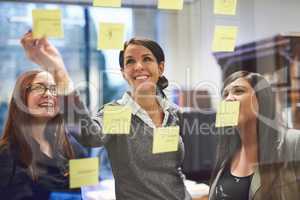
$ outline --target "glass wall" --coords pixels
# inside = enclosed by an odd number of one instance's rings
[[[62,12],[63,16],[64,38],[50,40],[58,48],[62,55],[66,66],[74,82],[81,92],[83,98],[92,110],[99,108],[99,106],[119,96],[126,87],[125,83],[120,75],[119,66],[117,58],[119,52],[114,50],[101,51],[97,50],[97,38],[99,21],[112,22],[121,22],[126,24],[126,38],[132,37],[132,11],[130,8],[126,9],[117,9],[93,8],[88,6],[38,3],[28,3],[0,2],[0,45],[1,49],[0,54],[0,78],[1,82],[0,87],[0,133],[6,116],[7,105],[17,76],[26,70],[38,67],[27,59],[20,44],[20,39],[32,26],[32,20],[31,13],[34,8],[43,8],[50,9],[59,8]],[[120,15],[124,16],[119,20]]]

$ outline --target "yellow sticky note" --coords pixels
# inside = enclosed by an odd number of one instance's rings
[[[40,38],[44,36],[48,37],[63,38],[64,34],[62,24],[61,11],[58,9],[52,10],[40,9],[36,9],[32,11],[33,27],[33,37],[36,38]]]
[[[78,188],[82,186],[94,185],[98,184],[99,180],[99,161],[98,156],[94,158],[73,159],[69,161],[70,183],[70,188]]]
[[[108,7],[121,7],[121,0],[93,0],[93,6]]]
[[[218,106],[216,118],[216,127],[236,126],[238,125],[239,110],[240,106],[240,102],[238,101],[222,101]]]
[[[158,128],[154,129],[153,138],[153,146],[152,153],[155,154],[160,153],[173,152],[178,150],[179,136],[179,127],[177,126],[173,126],[175,127],[166,127]]]
[[[214,0],[214,14],[227,15],[235,15],[236,13],[237,0]]]
[[[124,32],[125,28],[124,24],[116,23],[100,23],[100,29],[98,39],[98,49],[121,49],[123,48],[124,36]]]
[[[181,10],[183,9],[183,5],[184,1],[182,0],[158,0],[158,9],[168,9],[177,10]]]
[[[215,52],[221,51],[224,52],[229,52],[234,51],[234,47],[235,47],[238,29],[236,26],[216,26],[215,29],[214,34],[213,45],[212,50]]]
[[[105,106],[103,112],[103,133],[106,134],[128,134],[130,133],[131,119],[131,115],[132,111],[131,108],[123,106]]]

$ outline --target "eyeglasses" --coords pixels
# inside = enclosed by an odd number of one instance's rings
[[[57,89],[56,85],[51,85],[47,86],[43,84],[34,84],[30,85],[27,89],[28,89],[32,92],[34,92],[39,95],[43,95],[45,94],[48,89],[49,91],[53,96],[57,96]]]

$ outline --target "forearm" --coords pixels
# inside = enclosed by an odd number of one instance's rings
[[[52,73],[52,74],[55,79],[57,85],[58,91],[58,95],[67,95],[72,93],[73,91],[74,93],[74,86],[73,82],[70,77],[66,69],[60,69],[53,72]]]
[[[60,98],[61,106],[60,104],[61,111],[63,115],[66,127],[74,130],[70,131],[70,132],[74,138],[80,143],[85,146],[92,147],[98,147],[104,145],[108,141],[109,137],[103,134],[102,129],[102,117],[92,118],[91,115],[85,105],[81,100],[78,92],[74,91],[68,95],[62,96]]]

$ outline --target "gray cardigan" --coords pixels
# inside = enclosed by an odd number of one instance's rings
[[[71,95],[64,97],[65,116],[70,120],[74,121],[73,128],[78,128],[78,124],[81,131],[79,134],[73,136],[82,144],[91,147],[98,147],[103,145],[107,148],[115,180],[116,196],[117,200],[133,200],[137,199],[144,200],[190,200],[191,198],[184,185],[184,178],[180,167],[182,163],[184,155],[184,148],[181,137],[179,141],[179,150],[176,152],[157,154],[152,154],[153,128],[149,127],[145,122],[136,115],[132,115],[130,135],[104,135],[102,132],[102,125],[103,113],[101,108],[95,118],[91,118],[79,96],[75,94]],[[177,109],[173,107],[168,108],[169,116],[167,122],[167,126],[174,126],[178,124]],[[110,105],[118,104],[115,102]]]
[[[263,200],[267,199],[274,200],[293,200],[300,199],[300,131],[291,129],[286,132],[279,132],[281,141],[277,149],[277,153],[279,154],[280,162],[285,163],[278,174],[270,176],[273,180],[273,187],[268,197],[262,195],[261,190],[261,184],[259,168],[257,167],[253,176],[250,187],[249,192],[249,200]],[[215,192],[216,186],[221,175],[224,169],[223,167],[218,173],[215,179],[211,184],[209,196],[209,200],[215,200]]]

